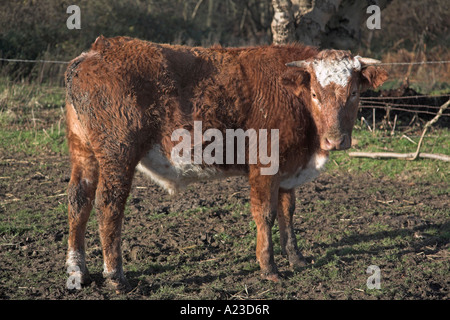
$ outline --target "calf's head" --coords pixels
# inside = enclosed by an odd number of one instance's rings
[[[342,150],[350,148],[352,130],[357,114],[360,92],[370,87],[375,88],[379,86],[387,79],[388,75],[386,71],[377,65],[380,61],[374,59],[352,56],[348,51],[330,50],[323,50],[313,57],[306,60],[289,62],[285,65],[290,67],[281,77],[282,84],[288,87],[297,96],[302,100],[309,110],[315,123],[319,137],[321,150]]]

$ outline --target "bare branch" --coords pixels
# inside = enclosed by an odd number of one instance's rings
[[[366,152],[350,152],[348,156],[355,157],[365,157],[377,159],[378,158],[392,158],[403,159],[412,161],[418,158],[424,158],[435,159],[450,162],[450,156],[445,155],[441,154],[436,154],[420,153],[420,149],[425,135],[429,127],[433,125],[439,118],[443,113],[443,112],[450,104],[450,99],[440,107],[439,111],[434,118],[427,122],[425,126],[420,139],[415,153],[402,153],[380,152],[376,153]]]
[[[199,0],[195,7],[194,8],[191,18],[193,20],[194,20],[198,10],[203,1],[204,0]]]
[[[441,106],[438,112],[434,118],[427,122],[425,126],[420,139],[418,145],[416,152],[411,160],[415,160],[418,157],[419,153],[423,140],[424,137],[429,127],[435,123],[443,113],[443,112],[450,104],[450,98],[448,101]]]
[[[394,158],[399,159],[410,160],[414,157],[415,153],[403,153],[383,152],[350,152],[348,156],[355,157],[361,157],[377,159],[382,158]],[[440,160],[448,162],[450,161],[450,156],[439,154],[419,153],[418,156],[420,158],[424,158]]]

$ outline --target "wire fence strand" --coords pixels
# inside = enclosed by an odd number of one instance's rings
[[[449,97],[450,97],[450,94],[443,94],[439,95],[421,95],[394,97],[390,96],[370,97],[360,97],[360,100],[390,100],[405,99],[409,99],[428,98]]]
[[[432,108],[439,109],[439,106],[428,105],[418,104],[405,104],[391,103],[375,101],[364,101],[363,103],[375,104],[376,105],[390,107],[404,107],[423,108]]]
[[[415,65],[434,64],[443,64],[450,63],[450,60],[445,60],[441,61],[429,61],[411,62],[383,62],[375,64],[372,64],[377,66],[388,65],[394,65],[392,66],[399,65]]]
[[[66,61],[50,60],[36,60],[18,59],[12,59],[0,58],[0,61],[14,62],[33,63],[48,63],[63,64],[67,64],[70,62]]]
[[[434,112],[423,110],[414,110],[396,107],[390,107],[389,109],[392,111],[398,111],[410,113],[418,113],[432,115],[436,115],[436,112]],[[389,107],[384,106],[372,105],[360,105],[360,108],[379,109],[383,109],[385,110]],[[450,117],[450,114],[442,114],[442,117]]]

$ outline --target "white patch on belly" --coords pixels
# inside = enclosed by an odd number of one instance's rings
[[[338,84],[339,86],[346,87],[350,78],[353,69],[359,70],[361,69],[361,65],[358,59],[343,59],[339,61],[333,60],[317,60],[312,63],[317,79],[322,87],[326,86],[332,82]]]
[[[160,145],[155,145],[141,160],[138,165],[137,169],[147,175],[156,183],[165,189],[171,194],[173,194],[185,188],[189,184],[195,182],[237,175],[240,173],[234,171],[226,172],[222,171],[215,167],[198,165],[190,163],[189,164],[181,163],[174,164],[162,153]]]
[[[307,182],[309,182],[317,178],[323,168],[328,160],[328,156],[315,153],[311,158],[307,165],[303,168],[299,168],[292,176],[288,177],[281,182],[280,185],[283,189],[291,189],[299,186]]]

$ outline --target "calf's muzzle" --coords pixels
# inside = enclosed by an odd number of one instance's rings
[[[326,136],[322,138],[320,142],[321,148],[322,149],[327,151],[338,150],[345,150],[350,148],[351,146],[351,138],[348,134],[344,134],[340,136]]]

